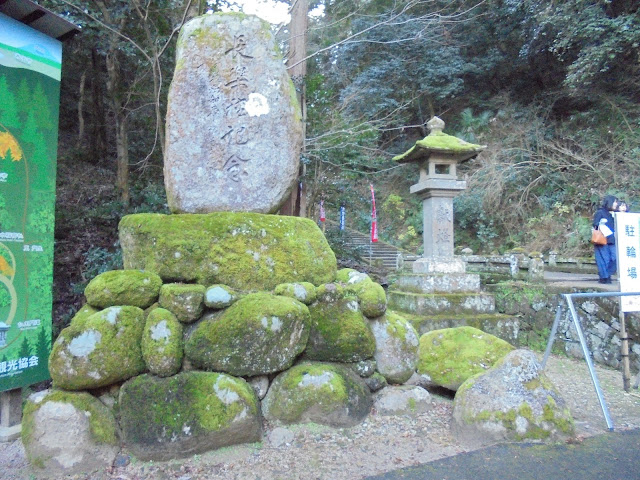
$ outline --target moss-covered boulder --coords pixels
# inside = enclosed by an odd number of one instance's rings
[[[136,268],[157,273],[164,279],[173,282],[196,283],[204,285],[224,284],[236,289],[246,291],[271,290],[281,283],[308,282],[317,285],[333,281],[336,273],[336,259],[323,234],[314,222],[306,218],[248,213],[218,212],[209,214],[180,214],[176,215],[140,214],[126,216],[120,221],[119,232],[125,268]]]
[[[347,283],[346,290],[353,292],[357,296],[361,311],[367,318],[375,318],[384,314],[387,307],[387,301],[386,294],[382,286],[366,277],[352,276],[351,283]],[[353,279],[357,279],[360,281],[354,282]]]
[[[453,420],[452,428],[460,439],[473,445],[485,445],[502,441],[543,440],[557,441],[565,439],[574,434],[574,426],[569,408],[556,389],[544,374],[534,353],[526,350],[514,350],[508,354],[491,369],[467,380],[458,390],[454,399]]]
[[[171,312],[163,308],[156,308],[148,315],[142,337],[142,351],[144,360],[149,371],[157,376],[164,377],[174,375],[180,370],[184,354],[183,345],[183,326]]]
[[[333,364],[310,362],[304,362],[282,373],[275,378],[262,404],[264,417],[267,419],[287,424],[311,422],[338,427],[351,426],[357,424],[369,413],[372,402],[369,390],[362,379],[349,368]]]
[[[354,269],[348,268],[342,268],[337,271],[336,276],[336,281],[344,284],[348,283],[352,276],[358,275],[363,275],[369,278],[368,275],[361,273]]]
[[[419,335],[409,321],[398,315],[388,311],[386,314],[371,321],[370,326],[375,339],[376,348],[374,356],[377,365],[377,369],[386,379],[390,384],[401,384],[405,382],[415,373],[418,361],[418,355]]]
[[[305,348],[309,334],[309,311],[305,305],[291,298],[262,293],[250,294],[239,300],[214,319],[201,321],[190,334],[185,346],[185,354],[192,364],[202,369],[223,372],[239,376],[256,376],[281,371],[291,366],[296,358]]]
[[[102,309],[112,306],[134,306],[144,309],[153,304],[158,298],[162,281],[160,277],[154,273],[137,270],[113,270],[101,274],[92,279],[85,289],[85,294],[88,304],[96,308]]]
[[[489,369],[499,360],[515,348],[511,345],[499,338],[472,327],[465,326],[428,332],[420,337],[418,373],[429,375],[433,383],[454,391],[465,381],[472,376]]]
[[[183,457],[230,445],[258,441],[261,435],[261,423],[258,401],[252,389],[244,380],[220,373],[198,372],[185,372],[166,378],[160,378],[149,375],[142,375],[129,380],[122,386],[119,397],[120,419],[124,440],[128,448],[140,459],[164,460]]]
[[[274,290],[274,294],[293,298],[307,305],[312,304],[316,299],[316,290],[314,285],[308,282],[301,282],[297,283],[287,283],[278,285]]]
[[[38,477],[57,479],[77,474],[89,474],[95,471],[102,471],[111,466],[119,450],[118,428],[113,413],[99,400],[86,392],[68,392],[57,390],[46,390],[31,395],[24,406],[21,435],[27,458]]]
[[[49,360],[49,370],[55,387],[67,390],[80,390],[100,387],[124,380],[144,372],[146,367],[141,350],[141,340],[145,323],[143,310],[137,307],[125,306],[121,307],[110,307],[88,317],[83,321],[63,329],[53,345]]]
[[[217,310],[226,308],[235,302],[239,297],[237,292],[229,286],[217,284],[218,285],[212,285],[207,288],[204,295],[204,302],[206,307]]]
[[[341,286],[337,284],[325,284],[317,288],[317,301],[309,307],[311,318],[311,330],[305,356],[310,360],[345,362],[345,363],[356,362],[373,357],[375,350],[375,340],[359,307],[357,297],[352,293],[347,291]]]
[[[99,312],[100,310],[88,304],[84,304],[76,313],[72,318],[70,322],[70,325],[82,324],[89,317],[95,313]]]
[[[175,315],[180,322],[187,323],[191,323],[200,318],[204,310],[204,303],[205,287],[201,285],[173,283],[163,285],[160,291],[159,306],[168,310]]]

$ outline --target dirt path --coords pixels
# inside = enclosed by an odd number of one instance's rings
[[[361,425],[348,429],[333,429],[316,425],[308,425],[279,429],[266,425],[263,443],[231,447],[178,461],[162,462],[139,462],[134,460],[127,465],[89,476],[76,476],[74,480],[232,480],[273,480],[280,479],[321,480],[358,479],[404,467],[418,465],[470,450],[459,444],[450,434],[452,399],[433,394],[431,398],[433,408],[427,413],[414,418],[404,417],[386,417],[373,414]],[[607,432],[607,427],[585,362],[552,356],[548,362],[546,373],[568,401],[575,419],[578,439]],[[597,366],[596,370],[616,429],[640,428],[640,394],[626,394],[622,389],[621,374],[617,371]],[[22,444],[18,441],[2,447],[0,458],[0,477],[4,480],[30,480],[31,471],[25,460]]]

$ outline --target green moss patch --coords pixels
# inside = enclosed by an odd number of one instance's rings
[[[420,338],[418,372],[422,374],[428,374],[435,383],[451,390],[457,390],[464,381],[473,376],[489,369],[515,347],[494,336],[481,331],[472,327],[459,327],[450,329],[436,330],[425,334]]]
[[[140,214],[126,216],[120,221],[119,229],[125,267],[155,272],[166,281],[196,283],[203,285],[222,284],[245,291],[271,290],[281,283],[308,282],[317,285],[332,281],[336,273],[336,259],[321,231],[313,221],[303,218],[249,213],[217,212],[209,214],[178,214],[174,215]]]
[[[186,357],[196,366],[207,370],[222,371],[235,375],[253,376],[277,372],[285,369],[292,365],[294,360],[305,348],[309,334],[309,310],[305,305],[291,298],[262,293],[254,293],[239,300],[215,318],[200,322],[190,336],[185,346]]]
[[[153,374],[164,377],[176,374],[181,368],[184,353],[183,346],[183,326],[170,311],[162,308],[157,308],[150,313],[147,318],[142,338],[142,353],[147,367]]]
[[[309,307],[311,318],[311,331],[305,357],[313,360],[347,362],[355,362],[373,357],[375,350],[375,340],[358,305],[357,298],[338,285],[328,284],[317,288],[317,301]]]
[[[84,292],[88,303],[92,306],[100,309],[112,306],[134,306],[145,309],[157,300],[162,282],[159,276],[151,272],[145,272],[138,270],[114,270],[100,274],[90,281]]]
[[[127,379],[144,371],[146,367],[141,350],[141,340],[145,322],[143,311],[137,307],[126,306],[122,307],[110,307],[88,317],[84,322],[71,325],[63,330],[55,341],[49,360],[49,368],[55,387],[67,390],[78,390],[95,388],[109,385]]]
[[[312,422],[328,425],[339,426],[353,425],[362,419],[368,413],[371,403],[369,392],[363,381],[350,369],[331,364],[306,362],[290,369],[276,377],[263,402],[263,409],[266,418],[289,424],[293,423]]]
[[[200,318],[204,310],[204,306],[205,286],[199,285],[173,283],[163,285],[160,291],[159,305],[173,313],[180,322],[187,323],[191,323]]]

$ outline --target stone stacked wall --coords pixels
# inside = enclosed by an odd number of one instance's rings
[[[562,294],[579,293],[576,289],[548,287],[520,282],[509,282],[487,286],[495,294],[497,311],[509,315],[517,316],[520,321],[517,344],[543,350],[549,338],[552,325],[556,315],[558,305],[562,305],[563,311],[554,345],[554,352],[567,354],[577,358],[584,358],[577,333],[574,327],[572,318]],[[595,362],[615,368],[620,368],[621,364],[620,348],[621,342],[619,337],[620,323],[617,296],[606,298],[593,298],[575,299],[574,304],[581,323],[586,340]],[[640,370],[640,314],[626,314],[626,327],[629,338],[630,363],[632,371],[636,372]]]

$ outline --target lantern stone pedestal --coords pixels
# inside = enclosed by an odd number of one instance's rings
[[[413,263],[413,274],[400,274],[395,277],[387,295],[390,308],[408,316],[421,334],[434,329],[470,325],[512,342],[516,339],[518,328],[518,319],[495,313],[495,302],[493,296],[481,291],[479,275],[466,273],[466,263],[454,254],[454,229],[453,198],[466,188],[466,182],[457,178],[456,165],[474,157],[486,147],[469,143],[444,133],[444,122],[435,116],[426,124],[432,132],[405,153],[393,159],[402,163],[417,163],[420,167],[419,182],[411,187],[410,192],[419,195],[423,203],[423,256]]]

